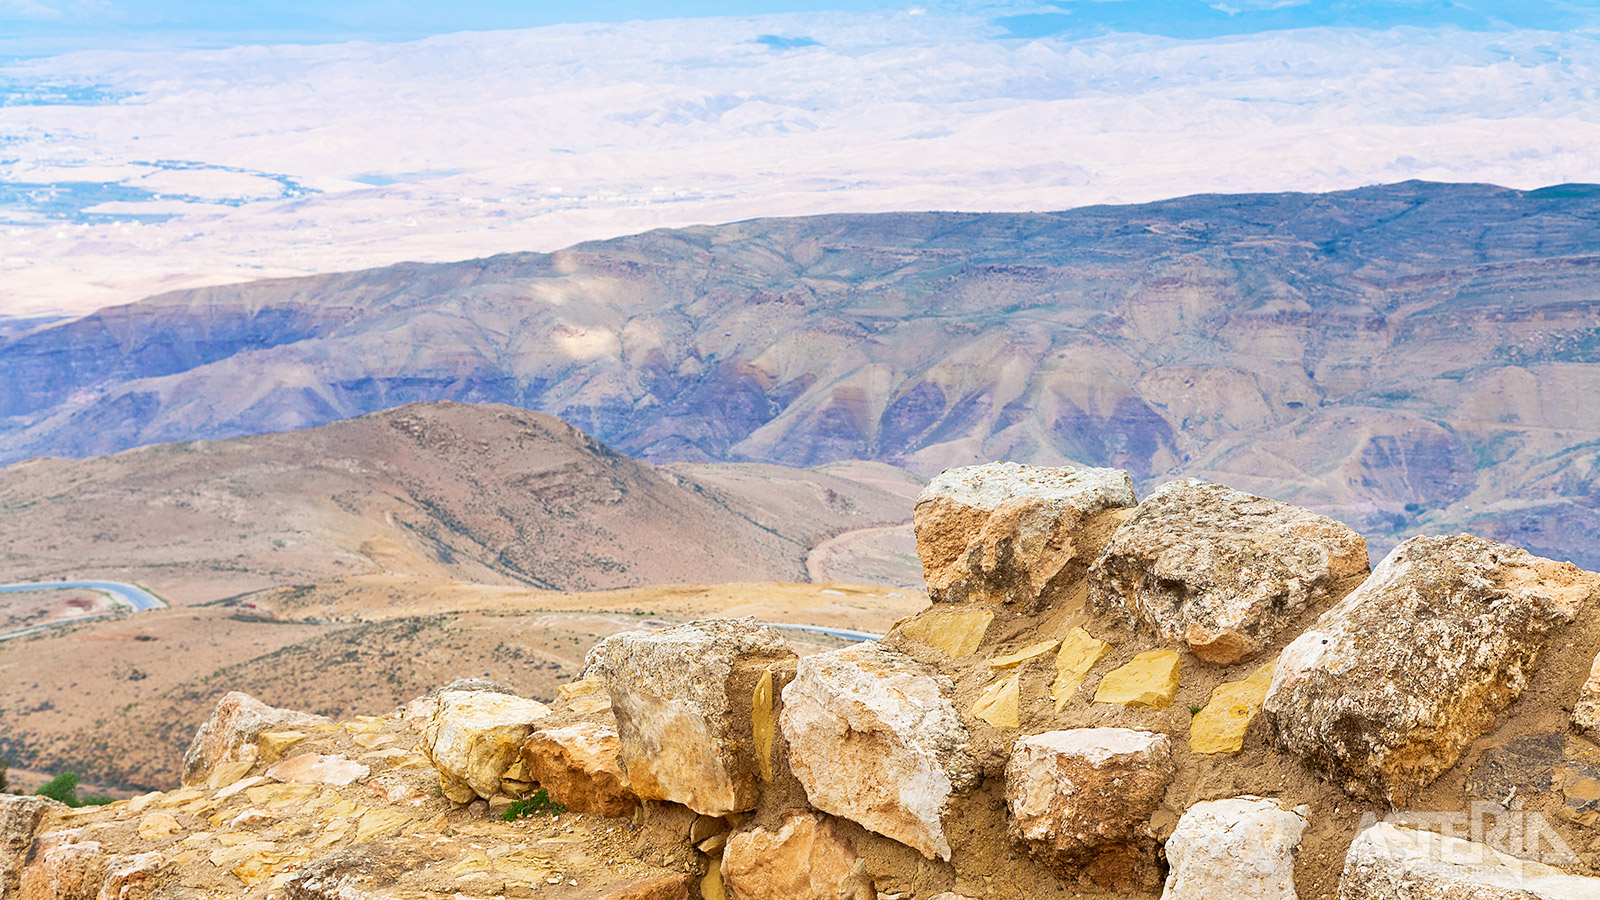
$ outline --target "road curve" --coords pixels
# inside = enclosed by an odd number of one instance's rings
[[[91,590],[106,594],[114,601],[136,612],[168,607],[167,603],[146,589],[131,584],[100,581],[59,581],[0,585],[0,594],[63,589],[76,589]],[[0,641],[51,628],[97,619],[104,616],[89,616],[42,623],[11,631],[0,633]]]

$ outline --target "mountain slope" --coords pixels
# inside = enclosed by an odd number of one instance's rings
[[[929,469],[990,458],[1120,465],[1143,483],[1188,473],[1291,500],[1348,521],[1374,537],[1466,528],[1590,565],[1600,564],[1600,431],[1585,406],[1600,390],[1600,186],[1571,185],[1526,192],[1488,186],[1410,183],[1329,194],[1198,196],[1151,204],[1034,214],[911,213],[770,220],[657,232],[550,253],[513,255],[449,265],[414,265],[169,294],[0,341],[0,455],[103,453],[154,441],[227,436],[311,425],[418,399],[496,401],[555,413],[624,452],[655,461],[759,461],[801,466],[862,457]]]
[[[623,456],[553,417],[500,405],[415,404],[308,430],[227,440],[160,445],[89,460],[36,459],[0,471],[0,582],[95,576],[147,584],[177,603],[201,602],[269,586],[314,582],[375,572],[574,590],[670,582],[806,580],[805,554],[812,544],[845,529],[901,521],[910,515],[904,496],[824,473],[781,469],[786,486],[783,510],[766,510],[743,492],[761,493],[764,475],[743,486],[720,475],[702,485],[691,466],[673,473]]]

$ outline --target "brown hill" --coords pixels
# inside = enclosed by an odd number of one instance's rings
[[[651,233],[544,254],[519,254],[447,265],[415,265],[172,293],[0,340],[0,459],[105,453],[150,442],[222,437],[312,425],[424,398],[504,402],[554,413],[623,452],[654,461],[756,461],[804,466],[860,458],[898,462],[928,474],[942,466],[994,458],[1123,466],[1145,486],[1173,475],[1198,475],[1297,502],[1361,527],[1380,550],[1399,534],[1468,530],[1600,566],[1596,428],[1584,401],[1600,392],[1600,187],[1573,184],[1534,191],[1416,182],[1334,193],[1198,196],[1150,204],[1031,214],[914,213],[769,220]]]
[[[625,457],[551,416],[503,406],[446,403],[413,405],[303,431],[228,440],[160,445],[89,460],[35,459],[0,471],[0,583],[89,577],[138,582],[177,604],[203,602],[262,588],[378,573],[573,590],[672,582],[805,581],[807,553],[814,544],[846,530],[906,521],[909,505],[901,493],[824,472],[765,467],[748,471],[718,467],[701,478],[694,466],[666,470]],[[911,478],[882,465],[872,471],[887,484]]]

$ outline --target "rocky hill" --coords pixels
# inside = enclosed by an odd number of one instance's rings
[[[905,475],[885,466],[840,475],[772,466],[662,469],[621,455],[558,419],[521,409],[494,405],[421,403],[307,430],[228,440],[159,445],[90,460],[37,459],[0,469],[0,583],[94,577],[143,583],[177,604],[206,602],[260,589],[377,574],[573,590],[678,582],[806,581],[806,554],[816,544],[847,530],[906,521]]]
[[[997,458],[1122,466],[1143,486],[1183,473],[1283,497],[1351,523],[1385,547],[1407,534],[1467,529],[1600,566],[1594,423],[1584,399],[1596,395],[1600,360],[1600,188],[1576,184],[1525,192],[1488,186],[1408,183],[1327,194],[1197,196],[1150,204],[1033,214],[914,213],[765,220],[652,233],[544,254],[509,255],[449,265],[415,265],[180,292],[0,338],[0,458],[95,455],[153,442],[224,437],[314,425],[425,398],[501,402],[556,414],[622,452],[653,461],[758,461],[806,466],[841,459],[885,459],[923,471]]]
[[[1003,463],[945,471],[917,499],[915,534],[933,605],[900,622],[881,640],[832,649],[797,647],[752,619],[721,617],[613,634],[588,650],[583,674],[546,705],[484,680],[452,683],[384,714],[337,722],[233,694],[223,697],[184,754],[182,784],[102,808],[71,810],[34,797],[0,800],[0,882],[27,900],[207,896],[332,900],[512,897],[618,900],[961,900],[1066,896],[1104,900],[1591,900],[1600,894],[1600,575],[1470,535],[1409,538],[1370,570],[1364,541],[1345,525],[1293,506],[1203,481],[1170,481],[1138,501],[1128,472],[1103,468],[1039,468]]]

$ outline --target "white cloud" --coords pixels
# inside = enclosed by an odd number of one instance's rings
[[[62,9],[34,0],[0,0],[0,21],[8,20],[39,21],[53,21],[62,19],[65,15]]]

